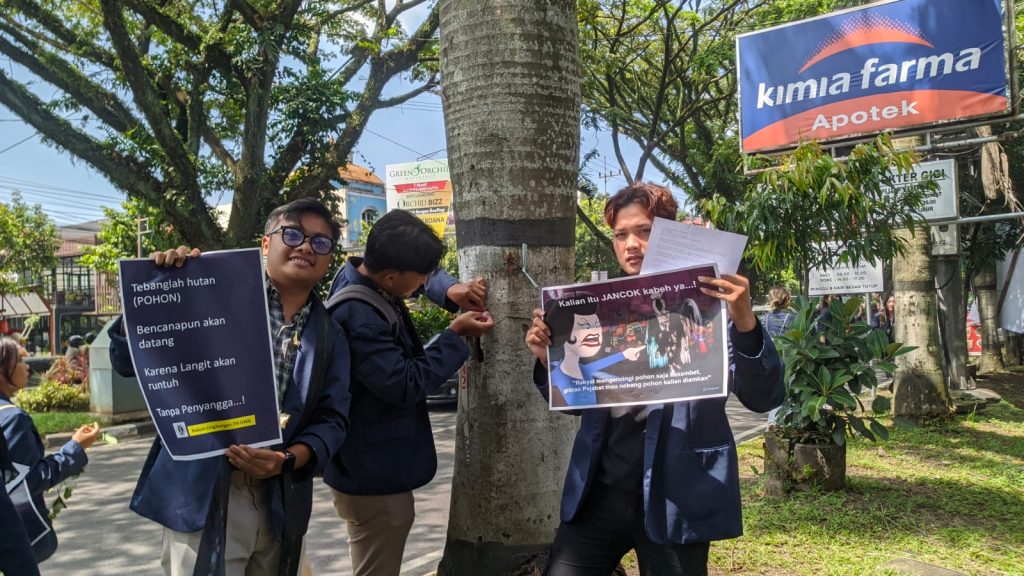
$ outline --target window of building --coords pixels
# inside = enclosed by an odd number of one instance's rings
[[[375,208],[371,207],[364,210],[361,215],[361,220],[365,225],[370,226],[380,217],[380,212]]]

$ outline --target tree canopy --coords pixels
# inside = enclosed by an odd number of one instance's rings
[[[121,210],[106,208],[102,209],[106,219],[97,235],[97,245],[83,247],[82,264],[117,278],[117,263],[118,259],[135,257],[141,249],[141,255],[145,256],[156,250],[165,250],[182,245],[184,241],[159,210],[132,198],[122,203]],[[142,234],[138,234],[141,226]]]
[[[21,292],[31,285],[37,284],[50,273],[57,263],[56,253],[61,243],[56,225],[45,213],[40,205],[27,205],[18,193],[14,193],[9,204],[0,203],[0,294]]]
[[[583,77],[582,89],[586,122],[609,130],[621,172],[630,182],[644,179],[648,167],[654,166],[696,202],[716,194],[734,200],[743,195],[747,183],[740,172],[741,158],[737,132],[737,83],[735,65],[735,38],[738,34],[863,3],[856,0],[580,0],[578,9]],[[642,151],[635,165],[628,165],[620,151],[623,138],[633,141]]]
[[[208,248],[251,244],[268,212],[278,204],[302,197],[318,197],[327,192],[374,111],[405,102],[437,85],[436,40],[438,17],[434,6],[415,30],[406,30],[401,21],[427,0],[78,0],[0,0],[0,53],[27,72],[27,80],[0,70],[0,103],[38,131],[46,141],[89,164],[125,193],[157,209],[188,243]],[[232,195],[232,210],[226,231],[218,225],[210,205],[225,195]],[[398,76],[407,80],[408,92],[387,96],[384,89]]]
[[[913,228],[920,215],[925,196],[937,187],[934,181],[898,186],[898,176],[909,173],[916,157],[908,151],[896,151],[890,138],[882,135],[873,142],[856,146],[845,161],[838,161],[813,142],[806,143],[782,158],[781,165],[760,174],[738,202],[731,202],[719,194],[701,203],[715,226],[747,235],[749,239],[746,256],[759,271],[795,270],[799,273],[826,265],[853,263],[863,260],[882,262],[904,252],[904,243],[895,233],[897,228]]]

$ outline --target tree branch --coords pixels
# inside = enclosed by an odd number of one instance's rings
[[[403,94],[389,98],[385,100],[378,100],[377,104],[374,108],[379,109],[387,108],[400,105],[438,86],[439,80],[435,74],[422,85]]]
[[[355,12],[374,2],[376,0],[363,0],[350,5],[333,11],[328,14],[326,20],[332,20],[344,14],[351,12]]]
[[[155,206],[161,206],[165,187],[161,182],[151,176],[151,167],[140,161],[120,154],[78,130],[70,123],[51,112],[46,105],[22,85],[10,79],[0,69],[0,102],[45,137],[55,142],[60,142],[62,148],[85,161],[107,177],[113,183],[124,191],[129,191]]]
[[[229,5],[242,16],[243,20],[251,27],[256,30],[262,29],[263,23],[263,17],[254,6],[245,0],[229,0]]]
[[[612,240],[603,233],[582,209],[577,202],[576,207],[576,213],[577,215],[588,229],[598,241],[601,246],[606,249],[609,254],[613,256],[615,255]]]
[[[115,131],[125,134],[140,123],[114,94],[101,88],[82,74],[79,68],[71,66],[68,62],[44,49],[33,40],[25,36],[5,23],[0,22],[0,30],[8,34],[27,48],[29,52],[23,51],[0,36],[0,51],[45,81],[55,86],[72,97]]]
[[[348,117],[345,125],[330,150],[326,151],[319,163],[289,189],[288,196],[289,200],[305,197],[314,197],[328,188],[330,180],[360,137],[373,111],[381,107],[380,95],[387,82],[397,74],[415,65],[419,54],[432,39],[437,30],[439,23],[438,6],[435,4],[425,20],[402,46],[383,54],[370,57],[370,67],[362,96],[354,109]]]
[[[189,52],[202,57],[204,62],[211,64],[223,74],[228,77],[243,79],[244,75],[234,67],[231,57],[217,43],[206,43],[202,37],[189,30],[180,22],[162,12],[159,8],[141,0],[122,0],[126,6],[141,16],[145,21],[159,29],[172,40],[187,48]]]
[[[38,3],[33,0],[7,0],[10,5],[20,10],[27,17],[33,20],[63,43],[66,50],[91,60],[111,70],[116,69],[116,62],[112,54],[99,48],[96,44],[83,39],[73,32],[58,18],[48,9],[41,8]],[[54,47],[59,49],[63,48],[53,43]],[[18,24],[9,19],[7,20],[13,24]],[[37,35],[38,40],[45,41]]]
[[[129,40],[129,35],[117,0],[100,0],[103,13],[104,24],[109,32],[111,43],[119,57],[122,71],[132,93],[135,104],[145,117],[173,172],[170,176],[183,190],[197,190],[198,180],[195,166],[187,151],[170,124],[159,98],[137,53]]]

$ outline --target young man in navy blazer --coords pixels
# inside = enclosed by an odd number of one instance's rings
[[[494,326],[490,317],[483,309],[487,286],[481,279],[462,285],[446,274],[435,272],[446,247],[425,223],[406,211],[394,210],[375,222],[367,240],[365,258],[351,257],[335,278],[332,294],[354,285],[372,288],[381,298],[380,305],[389,306],[398,323],[392,327],[386,312],[363,300],[345,300],[332,309],[332,318],[347,331],[351,352],[351,426],[347,439],[325,473],[325,481],[332,489],[337,515],[346,521],[354,576],[399,576],[404,546],[415,516],[413,490],[426,484],[435,476],[437,460],[425,398],[457,371],[469,356],[463,336],[479,336]],[[461,306],[476,309],[457,316],[432,344],[423,347],[403,300],[422,290],[434,301],[453,311]]]
[[[725,397],[684,402],[582,410],[581,426],[575,440],[561,502],[561,522],[548,560],[547,576],[609,576],[625,553],[636,549],[641,576],[706,576],[709,542],[742,535],[741,509],[735,444],[725,412]],[[765,413],[783,402],[782,365],[772,343],[752,311],[747,278],[725,274],[720,279],[701,277],[702,292],[726,302],[731,320],[730,330],[732,377],[729,388],[748,409]],[[624,275],[639,275],[654,217],[676,219],[677,205],[666,187],[637,183],[620,191],[605,204],[605,220],[613,231],[613,246]],[[545,399],[548,393],[547,348],[551,343],[551,332],[538,308],[525,341],[537,359],[533,380]]]
[[[133,511],[164,526],[161,566],[168,576],[212,573],[222,561],[228,576],[254,576],[295,574],[301,553],[299,547],[309,521],[314,475],[322,472],[345,438],[347,425],[349,357],[346,336],[331,320],[312,290],[326,273],[341,228],[327,208],[316,200],[302,199],[277,208],[269,215],[261,245],[266,262],[268,312],[271,322],[275,369],[285,386],[281,403],[284,444],[270,448],[230,447],[225,459],[217,458],[174,462],[157,439],[141,474],[130,506]],[[125,376],[134,374],[120,319],[109,331],[112,340],[110,355],[114,369]],[[156,266],[184,266],[188,257],[199,257],[199,250],[182,247],[153,255]],[[318,398],[308,395],[315,374],[324,374]],[[308,405],[310,417],[305,425],[299,424]],[[329,353],[317,359],[318,345]],[[214,487],[229,484],[229,489],[218,493]],[[293,472],[282,477],[287,466]],[[315,365],[327,361],[325,369]]]

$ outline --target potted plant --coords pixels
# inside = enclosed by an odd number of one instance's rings
[[[765,437],[765,461],[766,491],[771,495],[779,496],[791,490],[819,486],[826,490],[841,490],[845,481],[847,436],[859,436],[872,440],[888,438],[888,431],[874,416],[889,411],[889,398],[874,396],[869,408],[865,406],[862,395],[878,388],[876,368],[891,376],[896,367],[892,359],[915,349],[898,343],[890,343],[884,333],[856,318],[863,301],[859,296],[845,302],[833,301],[819,312],[820,300],[799,297],[795,304],[796,315],[787,333],[776,338],[775,342],[785,366],[786,397]]]

